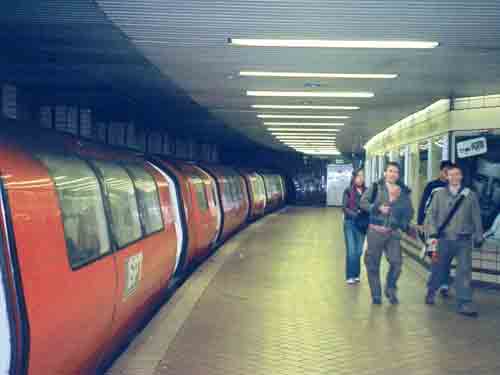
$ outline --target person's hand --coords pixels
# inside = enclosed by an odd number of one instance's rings
[[[390,212],[390,206],[389,206],[385,204],[384,204],[379,207],[379,211],[384,215],[388,215]]]
[[[432,251],[431,259],[433,263],[437,263],[439,260],[439,255],[438,251],[434,250],[435,251]]]

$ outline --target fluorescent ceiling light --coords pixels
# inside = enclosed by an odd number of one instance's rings
[[[327,79],[331,78],[354,79],[393,79],[399,76],[396,74],[355,74],[333,73],[308,73],[286,72],[269,72],[247,71],[241,71],[239,76],[256,77],[272,77],[295,78],[322,78]]]
[[[333,98],[371,98],[375,96],[372,92],[320,92],[298,91],[250,91],[250,90],[246,92],[247,96],[266,97],[310,97]]]
[[[252,108],[269,109],[301,109],[324,110],[358,110],[361,108],[357,106],[333,106],[311,105],[268,105],[256,104],[251,106]]]
[[[336,138],[330,136],[312,135],[289,135],[283,136],[279,135],[275,135],[277,139],[284,141],[287,140],[331,140]]]
[[[292,147],[309,146],[328,146],[328,145],[332,146],[336,146],[336,142],[334,141],[311,141],[307,142],[301,141],[284,141],[285,144]]]
[[[315,123],[287,122],[264,122],[265,127],[266,126],[344,126],[344,123]]]
[[[337,138],[334,134],[320,133],[301,133],[281,132],[272,132],[271,134],[279,138],[283,138],[284,139],[290,137],[304,137],[315,136],[328,137],[325,139],[333,140]]]
[[[304,154],[313,155],[339,155],[342,154],[338,151],[311,151],[299,150],[295,150],[297,151]]]
[[[317,115],[290,115],[268,114],[258,114],[257,117],[260,118],[275,118],[296,119],[347,119],[351,117],[349,116],[339,116]]]
[[[287,132],[312,132],[310,133],[317,132],[338,132],[341,130],[339,129],[327,129],[307,128],[281,128],[277,127],[279,128],[267,128],[269,131],[274,132],[282,132],[280,131]]]
[[[229,38],[228,43],[233,45],[242,46],[273,47],[299,47],[308,48],[312,47],[321,48],[376,48],[399,49],[424,49],[437,47],[440,43],[433,41],[359,41],[337,40],[311,40],[289,39],[265,39]]]

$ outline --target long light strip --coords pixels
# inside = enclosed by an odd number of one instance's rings
[[[268,114],[258,114],[257,117],[260,118],[274,118],[278,119],[282,118],[285,119],[347,119],[351,117],[349,116],[340,116],[318,115],[290,115]]]
[[[286,72],[269,72],[247,71],[241,71],[238,75],[245,77],[272,77],[295,78],[320,78],[327,79],[331,78],[350,79],[393,79],[398,77],[398,74],[356,74],[334,73],[308,73]]]
[[[297,133],[287,133],[273,132],[272,135],[276,137],[286,139],[284,138],[301,137],[305,137],[303,138],[310,137],[319,137],[317,136],[325,137],[330,140],[332,140],[336,139],[335,135],[331,134],[319,133],[303,133],[305,134]]]
[[[358,110],[361,108],[358,106],[334,106],[312,105],[270,105],[256,104],[251,106],[252,108],[261,109],[298,109],[327,110]]]
[[[335,147],[296,147],[293,149],[308,150],[337,150],[337,148]]]
[[[329,151],[319,151],[317,152],[313,151],[295,150],[297,151],[305,154],[312,155],[338,155],[342,154],[340,152],[335,150]]]
[[[337,148],[335,147],[298,147],[293,149],[302,150],[337,150]]]
[[[374,93],[370,92],[320,92],[298,91],[253,91],[249,90],[246,92],[247,96],[264,97],[309,97],[332,98],[370,98],[374,97]]]
[[[334,137],[315,135],[314,136],[308,135],[291,136],[286,135],[288,136],[276,136],[277,139],[282,140],[330,140],[335,139]]]
[[[266,126],[343,126],[346,124],[342,123],[315,123],[317,122],[312,123],[304,122],[305,123],[297,122],[276,122],[272,121],[274,122],[264,122],[265,127]]]
[[[337,40],[312,40],[290,39],[260,39],[234,38],[228,38],[228,43],[232,45],[241,46],[272,47],[296,47],[309,48],[313,47],[320,48],[375,48],[398,49],[424,49],[437,47],[440,43],[433,41],[359,41]]]
[[[341,130],[339,129],[335,129],[307,128],[283,128],[277,127],[279,128],[267,128],[269,131],[274,132],[286,131],[289,132],[338,132]]]
[[[292,147],[309,146],[336,146],[336,144],[335,142],[325,141],[316,141],[312,142],[282,142],[288,146]]]
[[[306,150],[337,150],[337,148],[335,147],[328,146],[326,147],[291,147],[295,149]]]

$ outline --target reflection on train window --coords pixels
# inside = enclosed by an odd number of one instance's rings
[[[204,185],[201,179],[198,179],[194,181],[194,184],[199,208],[203,211],[209,210],[208,209],[208,202],[206,194],[204,187]]]
[[[139,213],[143,223],[146,236],[147,235],[162,230],[164,227],[158,193],[155,181],[151,175],[141,166],[128,164],[125,167],[134,181],[139,209]]]
[[[72,267],[75,268],[85,264],[110,252],[110,245],[102,198],[97,178],[89,166],[83,161],[74,157],[45,154],[37,154],[38,158],[47,168],[55,184],[62,212],[63,224],[69,260]]]
[[[132,242],[141,238],[142,234],[136,198],[134,188],[131,180],[126,171],[121,167],[113,163],[98,161],[91,161],[99,172],[103,180],[105,196],[109,205],[111,217],[111,227],[117,246],[121,248]]]

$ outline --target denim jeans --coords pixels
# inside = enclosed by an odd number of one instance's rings
[[[348,220],[344,220],[344,232],[346,252],[346,279],[354,278],[358,278],[360,275],[360,260],[362,253],[364,240],[365,236],[356,226],[352,220],[346,219]]]
[[[431,273],[428,282],[428,288],[430,293],[435,293],[443,282],[443,275],[447,273],[450,265],[455,256],[457,259],[457,264],[455,282],[455,286],[458,303],[468,303],[472,301],[472,290],[471,286],[472,272],[472,240],[454,240],[440,239],[438,243],[438,249],[439,253],[438,262],[432,264]]]

